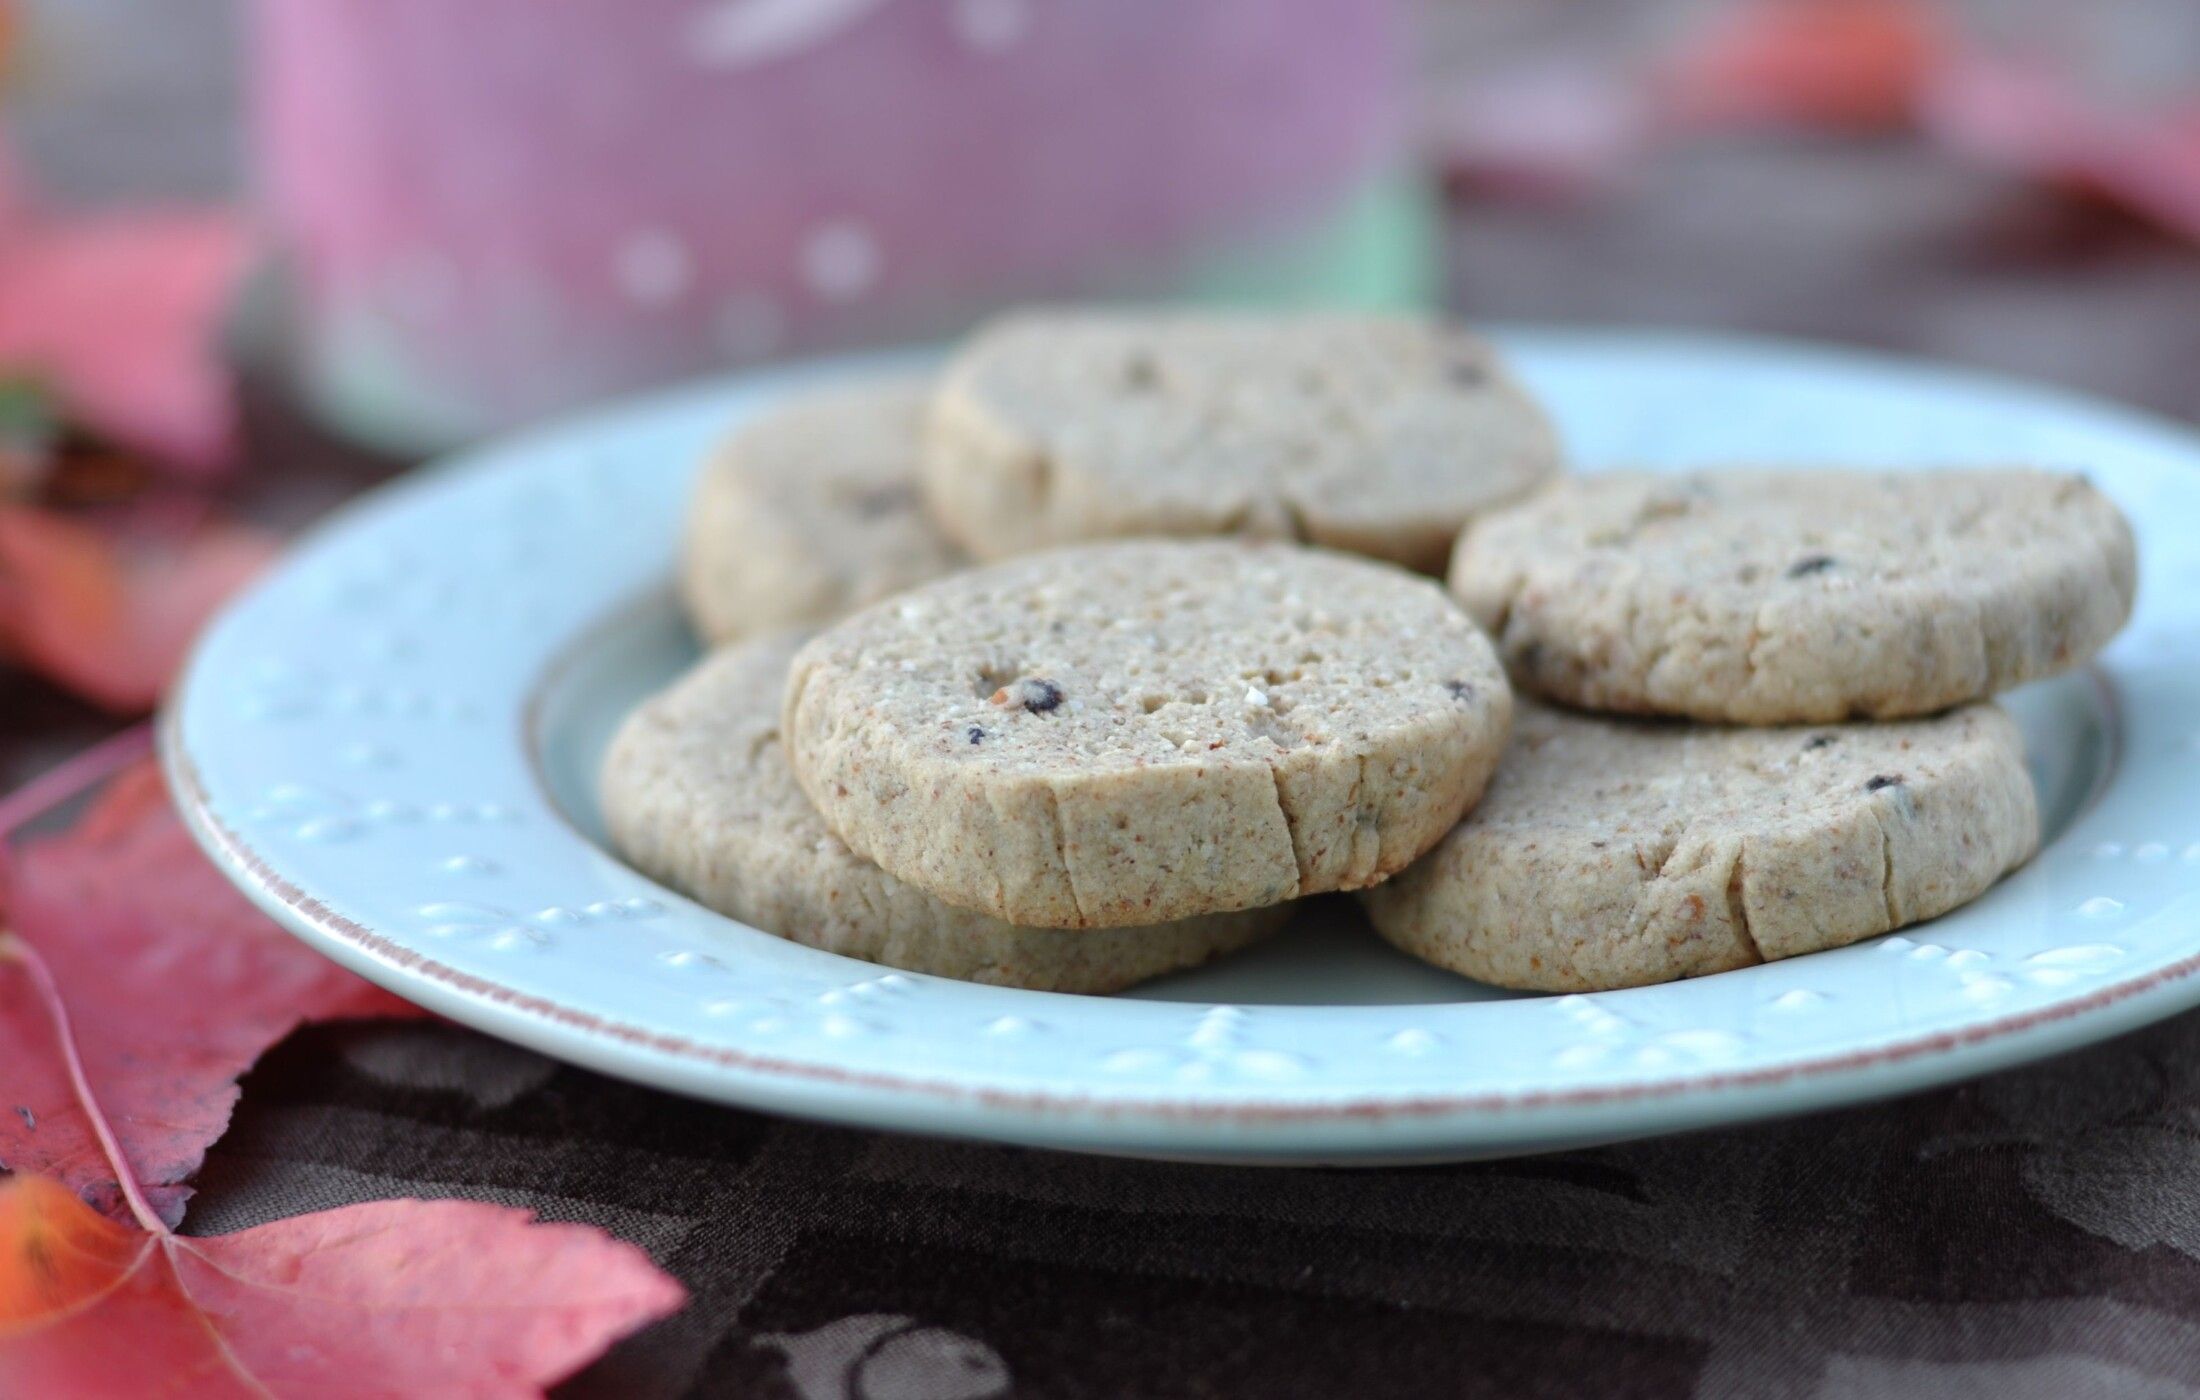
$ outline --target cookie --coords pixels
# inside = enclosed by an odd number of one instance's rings
[[[1730,469],[1681,476],[1621,473],[1569,479],[1534,500],[1476,522],[1462,534],[1451,572],[1452,589],[1496,638],[1516,683],[1528,692],[1588,708],[1760,725],[1922,715],[2081,665],[2129,619],[2136,584],[2133,534],[2116,507],[2081,478],[2021,468],[1894,472]]]
[[[1108,537],[1233,535],[1308,542],[1387,559],[1426,573],[1440,573],[1459,528],[1477,513],[1525,494],[1557,473],[1560,452],[1551,425],[1487,344],[1449,325],[1405,317],[1065,311],[1012,317],[978,334],[945,370],[925,446],[923,484],[934,518],[960,543],[982,559]]]
[[[616,846],[643,872],[734,918],[802,944],[901,969],[1000,985],[1068,992],[1107,992],[1205,961],[1276,930],[1290,914],[1286,907],[1217,915],[1148,927],[1084,931],[1020,928],[939,902],[854,855],[827,829],[795,782],[777,731],[787,665],[803,636],[783,633],[722,649],[629,717],[607,755],[602,778],[602,810]]]
[[[1548,991],[1602,990],[1673,980],[1841,946],[1939,915],[1976,897],[2036,849],[2039,823],[2018,729],[2006,713],[1989,702],[1921,721],[1744,730],[1589,716],[1522,702],[1506,757],[1477,809],[1418,864],[1361,898],[1377,929],[1397,947],[1440,966],[1499,986]]]
[[[678,578],[682,603],[706,642],[721,643],[786,626],[819,624],[958,567],[962,557],[925,518],[917,485],[917,457],[929,383],[913,377],[881,380],[809,393],[741,423],[717,447],[697,478]]]
[[[1452,826],[1483,788],[1509,723],[1510,695],[1488,643],[1437,586],[1388,566],[1297,546],[1148,540],[1055,551],[956,575],[867,610],[816,637],[794,660],[783,729],[796,775],[826,821],[857,853],[947,902],[1025,926],[1106,928],[1266,905],[1321,891],[1367,886],[1404,867]]]

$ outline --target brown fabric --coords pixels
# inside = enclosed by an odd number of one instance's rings
[[[695,1291],[687,1312],[628,1342],[570,1388],[574,1395],[896,1400],[1120,1395],[1813,1397],[1972,1396],[2001,1400],[2200,1393],[2200,1021],[2192,1016],[2084,1054],[1947,1092],[1785,1124],[1503,1162],[1411,1170],[1273,1170],[1127,1162],[821,1128],[698,1105],[623,1086],[443,1024],[323,1028],[292,1038],[250,1076],[234,1127],[210,1155],[186,1228],[226,1232],[285,1214],[396,1194],[485,1198],[601,1225],[643,1246]]]

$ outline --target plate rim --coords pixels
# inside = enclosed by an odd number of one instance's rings
[[[271,901],[288,916],[280,921],[318,947],[340,946],[364,956],[370,966],[424,976],[455,993],[658,1053],[711,1066],[904,1093],[913,1092],[1024,1109],[1071,1112],[1102,1102],[1089,1095],[999,1089],[759,1055],[730,1047],[713,1047],[583,1011],[456,969],[322,905],[286,879],[215,813],[170,712],[162,712],[158,746],[165,775],[194,838],[263,905]],[[2185,958],[2065,1000],[1969,1026],[1802,1061],[1753,1069],[1680,1073],[1660,1079],[1566,1089],[1417,1096],[1412,1098],[1236,1104],[1112,1095],[1103,1100],[1111,1111],[1155,1117],[1289,1123],[1439,1116],[1625,1103],[1799,1080],[1899,1063],[1938,1051],[1996,1041],[2038,1026],[2082,1017],[2200,973],[2200,950]]]
[[[366,977],[415,1001],[425,982],[440,1003],[480,1013],[453,1017],[619,1076],[665,1087],[656,1069],[677,1062],[719,1077],[680,1076],[684,1093],[855,1124],[901,1126],[910,1099],[973,1106],[989,1121],[926,1122],[932,1131],[1067,1146],[1045,1129],[1073,1122],[1143,1123],[1159,1132],[1199,1125],[1288,1130],[1508,1117],[1518,1125],[1579,1109],[1681,1107],[1671,1119],[1734,1122],[1879,1097],[1970,1077],[2131,1028],[2200,1003],[2200,948],[2174,961],[2103,981],[2028,1009],[1986,1016],[1967,1024],[1772,1065],[1679,1069],[1625,1082],[1562,1087],[1341,1097],[1316,1093],[1294,1101],[1008,1088],[916,1074],[887,1072],[702,1042],[565,1004],[456,967],[333,910],[296,885],[220,815],[183,736],[183,712],[213,626],[200,635],[155,724],[161,763],[188,830],[231,880],[289,931]],[[2056,386],[1924,359],[1779,338],[1637,328],[1495,327],[1493,333],[1556,342],[1709,348],[1928,375],[1990,391],[2013,392],[2116,418],[2200,455],[2200,431],[2166,417]],[[494,470],[497,461],[588,424],[649,415],[741,385],[792,384],[808,373],[907,359],[928,352],[902,350],[803,362],[758,375],[720,376],[586,409],[442,458],[339,506],[291,542],[296,551],[343,531],[360,514],[470,468]],[[1347,1156],[1462,1155],[1423,1135],[1405,1143],[1327,1143]],[[525,686],[525,713],[531,717],[545,677],[560,668],[583,627],[567,635]],[[1269,1144],[1203,1141],[1240,1161]],[[1767,1101],[1770,1090],[1810,1085],[1805,1103]],[[577,839],[585,840],[539,784],[537,795]],[[599,620],[633,605],[619,597],[598,610]],[[1035,1119],[1025,1135],[996,1116]],[[1306,1140],[1287,1133],[1271,1144],[1289,1151]],[[1984,1062],[1950,1052],[1991,1047]],[[804,1086],[830,1091],[832,1102],[814,1101]],[[2094,672],[2115,708],[2116,687]],[[729,1092],[769,1085],[773,1094]],[[517,1034],[524,1021],[540,1033]]]

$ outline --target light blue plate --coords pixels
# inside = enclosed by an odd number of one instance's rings
[[[1592,996],[1516,997],[1419,966],[1378,944],[1344,902],[1318,904],[1276,945],[1115,999],[1031,993],[897,973],[787,943],[708,912],[628,869],[601,846],[593,778],[606,737],[628,704],[672,678],[695,653],[666,588],[691,466],[710,437],[798,384],[879,367],[876,359],[713,383],[511,439],[377,493],[313,535],[206,634],[166,716],[163,751],[176,790],[203,844],[262,907],[332,958],[447,1016],[572,1061],[665,1089],[819,1119],[1095,1151],[1242,1160],[1448,1159],[1523,1152],[1821,1108],[1974,1075],[2110,1035],[2200,1002],[2200,438],[2140,415],[2046,390],[1932,367],[1782,345],[1684,336],[1521,332],[1503,337],[1587,467],[1747,458],[1908,464],[2015,459],[2086,470],[2134,517],[2144,576],[2136,622],[2094,670],[2015,693],[2043,800],[2047,842],[2038,860],[1969,907],[1896,937],[1696,981]]]

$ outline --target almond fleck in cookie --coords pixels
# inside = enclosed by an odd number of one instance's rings
[[[680,594],[690,617],[707,642],[720,643],[790,625],[816,625],[960,566],[962,556],[931,524],[922,510],[917,481],[917,456],[930,384],[913,377],[874,381],[803,395],[740,424],[718,446],[699,475],[691,508],[680,575]]]
[[[1729,469],[1676,476],[1626,472],[1573,478],[1528,502],[1477,521],[1461,535],[1451,572],[1452,589],[1495,636],[1516,682],[1527,692],[1589,708],[1761,725],[1926,714],[2083,664],[2129,619],[2136,585],[2133,533],[2117,508],[2082,478],[2020,468],[1907,472]]]
[[[1064,549],[953,576],[875,606],[818,636],[794,660],[783,728],[796,775],[826,821],[860,855],[948,902],[1026,926],[1107,927],[1256,907],[1321,891],[1365,887],[1404,867],[1453,825],[1482,789],[1509,724],[1510,696],[1487,642],[1439,587],[1388,566],[1298,546],[1155,541]]]
[[[1673,980],[1841,946],[1947,912],[1973,899],[2029,857],[2039,841],[2036,805],[2016,725],[2000,707],[1979,703],[1922,721],[1748,730],[1587,716],[1522,702],[1508,753],[1480,806],[1418,864],[1361,898],[1379,932],[1397,947],[1439,966],[1500,986],[1551,991],[1603,990]]]
[[[825,827],[794,780],[777,733],[787,663],[803,639],[800,634],[780,634],[723,649],[631,715],[608,753],[603,775],[603,811],[616,845],[638,868],[714,909],[795,942],[905,970],[1014,987],[1071,992],[1107,992],[1200,963],[1272,932],[1288,918],[1288,907],[1221,914],[1147,927],[1084,931],[1017,928],[975,912],[950,907],[857,857]]]
[[[945,370],[924,454],[924,485],[934,516],[949,534],[981,559],[1106,537],[1231,535],[1308,542],[1384,558],[1433,575],[1442,571],[1458,527],[1491,506],[1519,498],[1557,473],[1560,450],[1549,422],[1485,342],[1437,321],[1367,315],[1060,311],[1014,316],[978,333]]]

